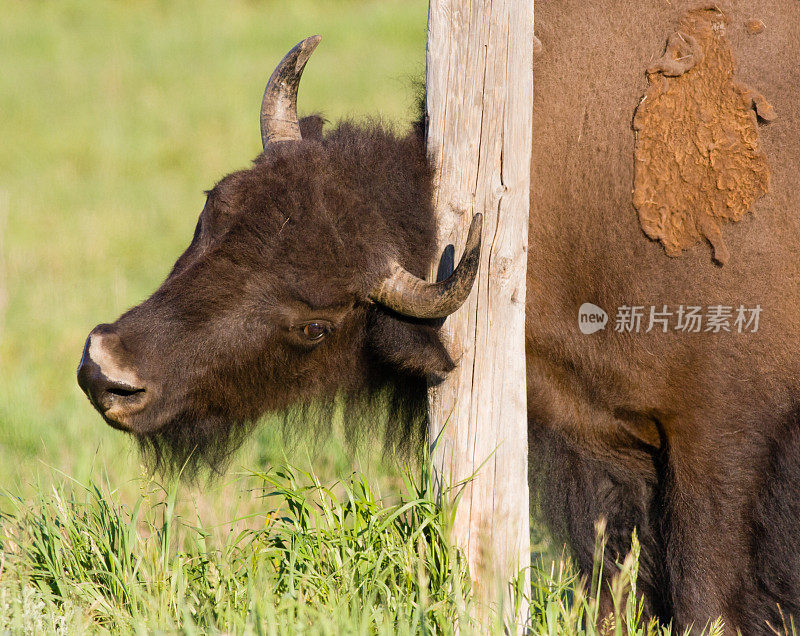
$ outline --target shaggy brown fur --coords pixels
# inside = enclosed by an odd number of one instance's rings
[[[286,411],[290,420],[306,419],[308,409],[330,408],[337,394],[352,410],[369,412],[369,418],[350,412],[346,422],[366,421],[377,427],[380,414],[387,419],[389,444],[415,441],[424,421],[425,381],[443,376],[454,366],[433,326],[399,317],[367,300],[392,255],[414,274],[423,275],[434,256],[434,223],[431,208],[430,173],[419,132],[401,139],[377,125],[357,128],[346,122],[322,138],[319,118],[303,120],[304,141],[273,145],[248,169],[228,175],[210,191],[192,242],[164,283],[148,300],[126,313],[109,328],[119,334],[126,349],[120,363],[135,369],[157,399],[128,423],[159,468],[182,467],[187,460],[189,472],[201,462],[218,468],[263,413]],[[330,334],[317,343],[304,338],[301,327],[312,320],[330,326]]]
[[[759,130],[760,144],[772,171],[769,193],[752,203],[752,212],[725,230],[731,257],[724,269],[714,264],[701,244],[688,248],[681,258],[667,258],[661,245],[643,235],[634,206],[634,111],[648,88],[645,71],[663,55],[667,40],[694,4],[684,1],[553,0],[536,4],[536,24],[544,49],[535,62],[534,145],[528,288],[527,358],[531,475],[552,528],[568,541],[583,572],[591,573],[595,520],[605,516],[609,535],[606,573],[629,548],[631,533],[637,527],[644,547],[639,581],[649,613],[696,630],[718,615],[746,634],[767,633],[767,621],[779,625],[778,602],[786,613],[800,614],[800,320],[800,196],[796,182],[800,159],[800,4],[796,0],[742,1],[726,10],[727,34],[741,81],[764,92],[781,117]],[[387,395],[404,414],[389,424],[397,439],[411,439],[424,417],[424,382],[446,374],[453,366],[433,326],[399,317],[369,302],[368,294],[392,257],[422,276],[435,257],[430,175],[419,131],[402,139],[377,126],[341,125],[322,136],[319,119],[304,122],[305,140],[272,146],[249,169],[227,176],[210,192],[191,244],[157,293],[107,328],[121,336],[126,366],[135,368],[156,398],[129,425],[160,462],[222,461],[262,412],[304,409],[343,393],[348,403],[369,405]],[[764,308],[758,333],[616,333],[612,328],[617,306],[758,305]],[[584,302],[596,303],[611,314],[610,327],[589,336],[578,331],[577,311]],[[330,325],[331,333],[316,345],[303,338],[302,326],[312,319]],[[753,19],[764,22],[764,32],[751,36]]]

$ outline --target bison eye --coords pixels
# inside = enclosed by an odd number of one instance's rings
[[[310,341],[319,341],[333,330],[329,323],[319,322],[309,322],[302,326],[300,330],[304,338]]]

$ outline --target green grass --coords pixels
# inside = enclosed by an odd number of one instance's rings
[[[113,490],[76,484],[60,485],[32,504],[20,504],[14,516],[6,520],[3,542],[6,576],[0,579],[0,598],[22,600],[22,608],[0,602],[0,630],[19,627],[31,598],[38,600],[38,620],[49,620],[59,611],[69,618],[69,632],[87,626],[116,631],[167,629],[254,632],[264,629],[281,633],[315,633],[412,632],[419,628],[444,632],[465,610],[467,580],[446,540],[447,514],[432,504],[426,492],[409,481],[406,490],[413,496],[384,504],[363,478],[355,475],[332,487],[324,487],[315,475],[295,469],[257,473],[250,481],[264,504],[254,530],[231,530],[223,540],[214,543],[197,510],[193,519],[180,517],[176,509],[177,485],[162,492],[146,481],[132,509],[120,508]]]
[[[453,510],[434,504],[429,472],[405,471],[403,494],[384,498],[356,473],[334,485],[324,485],[314,473],[287,468],[253,474],[248,480],[264,504],[253,529],[238,530],[235,522],[218,541],[199,514],[180,516],[177,506],[178,484],[164,489],[147,480],[131,509],[121,506],[112,487],[63,482],[29,502],[17,502],[13,513],[5,516],[0,534],[0,632],[26,633],[149,632],[273,634],[452,634],[457,624],[462,634],[503,634],[502,607],[489,612],[476,604],[466,568],[447,540]],[[599,622],[596,584],[588,591],[567,563],[535,562],[528,574],[532,575],[531,634],[669,635],[672,631],[641,621],[641,607],[635,600],[638,546],[634,538],[633,551],[612,584],[615,618]],[[703,632],[722,635],[719,622]],[[597,561],[602,557],[603,541],[597,540]]]

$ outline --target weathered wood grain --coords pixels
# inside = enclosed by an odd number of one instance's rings
[[[428,151],[436,169],[435,209],[439,220],[439,244],[442,250],[453,244],[459,254],[473,213],[484,213],[483,244],[480,271],[468,303],[444,322],[444,334],[460,364],[444,383],[430,390],[432,457],[441,488],[453,487],[477,473],[464,487],[455,522],[454,541],[465,550],[479,591],[488,600],[497,588],[498,577],[504,582],[529,565],[529,499],[527,475],[527,432],[524,339],[526,273],[532,121],[533,0],[429,0],[427,66]],[[430,275],[441,277],[443,269],[438,263]],[[528,616],[523,606],[521,618]]]

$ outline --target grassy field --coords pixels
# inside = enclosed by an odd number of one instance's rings
[[[323,445],[302,440],[287,447],[275,422],[267,421],[223,477],[204,487],[160,485],[144,473],[128,439],[104,425],[76,386],[75,370],[87,332],[97,323],[111,320],[153,291],[189,240],[207,189],[226,173],[246,165],[259,151],[258,111],[263,87],[275,63],[299,39],[318,32],[325,38],[305,73],[300,98],[302,112],[321,112],[328,118],[376,116],[404,127],[414,113],[413,79],[423,77],[426,5],[424,0],[158,1],[64,0],[57,2],[0,0],[0,459],[0,633],[185,632],[280,634],[408,633],[500,631],[499,623],[473,625],[468,580],[445,539],[450,512],[433,506],[420,467],[401,468],[374,448],[345,449],[335,431]],[[533,601],[536,633],[575,634],[583,622],[593,627],[597,604],[582,591],[567,560],[548,558],[553,548],[537,533]],[[635,605],[621,603],[614,633],[650,633],[637,620]],[[635,562],[628,562],[617,594],[635,582]]]

